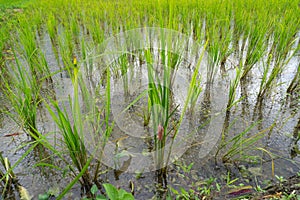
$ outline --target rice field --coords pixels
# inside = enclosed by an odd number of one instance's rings
[[[95,0],[48,0],[0,1],[0,199],[204,199],[251,198],[249,193],[260,192],[262,188],[300,172],[300,111],[300,5],[298,0],[271,1],[253,0],[189,0],[124,1],[120,0],[103,1]]]

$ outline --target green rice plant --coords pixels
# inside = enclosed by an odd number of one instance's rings
[[[5,48],[5,41],[7,38],[6,39],[7,33],[6,27],[1,27],[0,30],[0,39],[1,37],[0,42],[0,69],[2,65],[3,67],[4,59],[4,54],[3,52]]]
[[[63,132],[64,141],[67,146],[69,154],[75,167],[76,167],[79,172],[83,172],[82,176],[82,180],[81,184],[82,184],[86,191],[89,191],[92,185],[91,180],[91,178],[88,170],[84,168],[86,164],[91,162],[88,158],[88,154],[83,141],[80,136],[79,130],[77,130],[76,126],[72,127],[70,120],[66,114],[66,111],[62,111],[57,104],[54,104],[54,109],[55,107],[57,114],[58,112],[57,116],[55,115],[53,111],[49,110],[54,120],[59,127]]]
[[[296,92],[297,88],[299,89],[300,85],[300,61],[297,68],[297,70],[294,77],[290,83],[287,89],[287,93],[289,94],[293,94],[291,93]]]
[[[20,29],[19,27],[18,32],[20,43],[20,50],[24,52],[23,54],[25,58],[28,63],[30,71],[37,79],[39,79],[43,70],[44,69],[39,68],[40,66],[35,62],[37,61],[39,56],[38,49],[38,45],[36,41],[36,31],[37,31],[30,22],[26,20],[27,19],[21,16],[20,17]]]
[[[19,39],[19,42],[18,49],[16,49],[16,53],[19,57],[19,54],[24,55],[25,60],[27,63],[29,67],[29,71],[33,78],[35,78],[37,83],[41,85],[45,78],[48,82],[53,82],[50,74],[50,70],[45,57],[44,53],[40,50],[36,34],[38,30],[34,25],[21,15],[18,20],[21,25],[17,30],[17,34]]]
[[[120,74],[122,78],[124,88],[125,98],[127,98],[129,93],[128,82],[129,81],[128,78],[128,72],[129,64],[128,59],[129,55],[125,54],[121,56],[120,56],[118,60],[118,66],[120,66],[120,70],[121,74]]]
[[[72,15],[68,17],[72,18],[70,20],[70,30],[72,34],[72,36],[77,44],[79,44],[79,37],[80,31],[81,31],[79,26],[80,22],[78,18],[77,17],[79,16],[75,15],[78,13],[75,14],[75,12],[72,12]]]
[[[245,28],[248,26],[247,22],[250,21],[250,16],[251,18],[252,13],[247,12],[243,11],[245,10],[245,5],[246,3],[241,1],[237,1],[236,3],[235,1],[235,7],[233,8],[234,12],[233,17],[233,36],[232,41],[233,39],[233,46],[235,50],[237,55],[237,59],[241,60],[243,55],[244,50],[246,45],[246,38],[248,34],[247,31],[249,31]],[[240,42],[241,40],[242,44],[240,45]]]
[[[6,109],[9,115],[19,116],[16,120],[27,132],[36,133],[31,135],[39,140],[41,136],[36,129],[36,114],[38,106],[42,99],[39,93],[46,77],[51,77],[45,55],[41,51],[39,41],[43,33],[43,22],[52,41],[57,61],[63,60],[64,67],[68,70],[70,76],[75,81],[75,76],[71,58],[76,55],[83,55],[83,60],[89,62],[87,68],[94,65],[93,61],[88,59],[89,49],[95,45],[102,43],[104,39],[112,34],[138,27],[155,26],[177,30],[183,33],[190,34],[202,44],[209,38],[208,50],[211,60],[211,78],[217,70],[219,65],[224,68],[225,63],[231,62],[231,56],[234,49],[239,53],[239,64],[243,69],[238,68],[239,74],[230,84],[227,114],[237,102],[236,95],[240,78],[244,79],[252,72],[255,67],[262,63],[263,69],[263,76],[258,95],[261,99],[270,93],[276,85],[277,76],[285,70],[284,66],[295,54],[296,50],[293,46],[297,38],[296,34],[299,30],[299,20],[298,4],[297,0],[287,1],[231,1],[227,0],[223,1],[216,0],[210,1],[199,0],[159,1],[97,1],[65,0],[51,1],[42,0],[35,3],[31,9],[24,10],[25,14],[18,14],[21,23],[1,23],[0,40],[0,49],[7,47],[8,34],[11,33],[10,47],[20,47],[16,53],[19,65],[10,65],[13,69],[7,69],[5,73],[1,73],[3,89],[11,104],[16,104],[12,108]],[[155,145],[157,149],[162,149],[165,144],[163,140],[174,136],[182,118],[176,121],[172,115],[179,110],[173,103],[171,86],[172,74],[180,60],[178,55],[163,51],[159,52],[162,66],[162,76],[156,76],[154,64],[149,51],[148,60],[149,77],[156,83],[148,86],[149,105],[144,114],[144,125],[149,125],[152,116]],[[51,108],[55,114],[59,125],[67,130],[64,139],[79,146],[78,149],[87,154],[85,147],[81,141],[87,120],[91,123],[92,129],[96,132],[109,136],[111,127],[109,117],[110,112],[108,91],[105,100],[107,104],[96,114],[97,107],[91,99],[91,95],[84,85],[82,77],[78,77],[78,87],[73,83],[74,88],[82,97],[70,99],[68,103],[72,112],[71,116],[54,102]],[[89,168],[92,161],[85,156],[69,153],[83,162],[80,166],[74,158],[72,161],[76,178],[71,184],[79,180],[89,179],[95,182],[98,173],[86,175],[86,170],[91,173]],[[197,100],[201,90],[199,89],[200,79],[195,75],[190,87],[185,109],[192,111],[197,105]],[[299,68],[287,91],[293,93],[299,89]],[[167,155],[161,150],[157,155],[157,163],[164,167]],[[243,141],[246,146],[251,142],[246,142],[246,135],[233,140],[225,146],[229,148],[231,144],[237,145],[238,140]],[[91,112],[87,119],[81,108],[74,104],[83,100],[83,108]],[[236,155],[237,149],[231,151],[223,156],[225,160]],[[122,61],[122,75],[127,72],[126,67],[129,57]],[[110,72],[106,70],[104,82],[109,80]],[[6,54],[0,50],[0,61],[2,56],[3,64]],[[101,166],[99,161],[96,171],[99,172]],[[19,45],[15,43],[14,38],[19,38]],[[25,63],[21,61],[20,56],[25,56]],[[110,91],[110,85],[106,84],[106,90]],[[71,144],[67,151],[73,151]],[[270,57],[263,59],[267,52]],[[168,38],[165,43],[160,46],[168,44]],[[66,136],[78,134],[70,138]],[[172,129],[173,121],[176,127]],[[159,104],[161,108],[154,108]],[[229,114],[225,117],[229,120]],[[269,46],[271,50],[267,51]]]
[[[154,141],[156,153],[155,157],[156,165],[158,172],[158,179],[161,184],[163,184],[162,180],[166,177],[166,169],[164,166],[164,161],[165,157],[164,152],[164,148],[166,143],[167,137],[170,133],[168,129],[173,114],[177,108],[172,108],[173,104],[173,98],[171,93],[172,87],[172,77],[174,74],[171,70],[176,70],[176,66],[179,61],[179,57],[173,55],[169,52],[164,51],[166,50],[161,50],[160,53],[161,62],[162,66],[157,69],[154,69],[152,57],[150,50],[147,50],[146,53],[147,67],[149,83],[148,86],[148,107],[152,109],[150,112],[152,117],[154,134]],[[160,42],[161,47],[167,49],[172,45],[170,40],[171,38],[166,36],[162,32],[162,38]],[[155,70],[162,71],[162,75],[157,74]]]
[[[91,46],[93,46],[94,45],[87,43],[89,42],[85,40],[87,39],[82,38],[81,43],[81,54],[83,62],[85,72],[89,80],[92,75],[93,71],[92,71],[94,63],[93,60],[93,58],[90,58]],[[90,82],[92,82],[91,80]]]
[[[228,134],[229,124],[230,118],[231,108],[237,104],[243,97],[237,100],[235,100],[238,87],[242,73],[242,69],[238,67],[236,69],[236,74],[234,79],[230,81],[228,100],[226,110],[226,114],[223,126],[222,133],[222,143],[225,142],[225,138]]]
[[[274,66],[271,72],[270,71],[271,66],[269,61],[266,65],[267,65],[266,67],[263,63],[264,70],[263,68],[263,74],[262,78],[258,95],[258,99],[260,99],[269,91],[274,87],[275,82],[276,78],[282,69],[280,66]]]
[[[82,181],[81,183],[85,190],[89,192],[92,186],[90,174],[86,167],[84,171],[86,164],[92,162],[89,158],[88,153],[85,146],[83,136],[83,125],[79,102],[78,77],[78,69],[76,65],[73,70],[74,70],[74,76],[72,77],[72,81],[74,89],[74,93],[73,102],[70,98],[69,101],[72,112],[72,116],[74,125],[72,126],[71,120],[70,120],[66,110],[62,110],[56,102],[52,102],[54,109],[53,111],[50,107],[51,106],[47,106],[50,113],[53,119],[61,131],[71,159],[74,165],[81,174],[82,171]],[[74,64],[77,65],[76,60]]]
[[[10,163],[7,157],[3,157],[2,154],[2,152],[0,152],[0,161],[1,165],[5,171],[1,171],[0,169],[0,184],[3,189],[2,193],[2,197],[3,195],[5,197],[7,193],[10,193],[13,189],[13,185],[17,183],[16,177],[12,170],[11,169],[10,171],[11,167]]]
[[[244,159],[246,160],[251,157],[250,156],[251,151],[255,150],[258,148],[255,144],[266,135],[263,134],[271,128],[271,127],[268,128],[257,133],[253,135],[249,136],[251,130],[261,122],[256,122],[247,127],[245,130],[229,139],[223,143],[221,144],[216,153],[216,157],[220,152],[221,150],[225,150],[225,151],[222,156],[222,159],[223,163],[229,162],[240,161]]]
[[[99,113],[94,100],[87,89],[85,83],[82,78],[77,62],[76,58],[74,58],[74,67],[70,68],[73,70],[72,77],[71,76],[74,92],[73,98],[70,97],[68,102],[71,110],[71,115],[70,117],[66,108],[62,109],[54,100],[51,105],[47,105],[48,110],[62,134],[64,140],[63,141],[67,148],[70,157],[72,161],[72,166],[76,167],[76,170],[71,167],[71,171],[75,174],[75,178],[64,190],[59,196],[58,199],[62,198],[78,180],[88,194],[94,182],[96,185],[100,186],[97,179],[99,174],[101,163],[102,154],[112,130],[109,120],[110,112],[110,78],[107,78],[106,91],[105,118],[101,119],[102,115]],[[98,146],[94,152],[88,152],[85,137],[88,132],[93,132],[89,134],[95,135],[97,140],[99,140],[96,135],[99,134],[101,141],[99,141]],[[91,163],[94,158],[93,153],[100,152],[95,170],[94,177],[91,173]],[[84,105],[84,109],[87,113],[83,112],[83,109],[80,103],[82,98]],[[105,132],[102,131],[103,127],[104,122]],[[110,77],[109,71],[106,76]]]
[[[9,8],[22,8],[27,6],[30,2],[30,0],[1,0],[0,3],[0,7],[1,9],[6,8],[6,9]]]
[[[201,83],[201,79],[199,79],[197,80],[196,81],[193,87],[192,96],[191,95],[189,106],[190,104],[189,111],[191,114],[192,116],[195,109],[196,104],[200,94],[201,94],[202,90]]]
[[[26,149],[26,151],[22,153],[21,157],[12,165],[10,163],[8,159],[3,157],[1,152],[0,155],[0,162],[5,170],[6,171],[0,172],[0,186],[2,182],[14,190],[19,192],[19,195],[21,199],[32,199],[25,187],[22,186],[19,182],[17,177],[13,172],[16,167],[31,153],[38,147],[44,147],[50,150],[55,153],[58,157],[65,161],[65,160],[64,156],[60,155],[58,151],[56,151],[48,141],[47,136],[48,135],[43,135],[36,130],[35,131],[35,132],[37,136],[34,136],[34,140],[23,144],[17,149]],[[48,164],[47,164],[47,166],[52,166]],[[4,187],[4,189],[8,189],[6,188]]]
[[[234,102],[236,96],[236,92],[240,79],[242,71],[243,70],[239,67],[236,67],[236,74],[233,80],[234,81],[230,81],[229,96],[229,99],[227,105],[227,109],[230,109],[232,106]]]
[[[47,29],[47,33],[48,33],[51,40],[51,42],[55,44],[56,39],[57,41],[58,33],[58,21],[54,15],[53,12],[50,12],[48,15],[46,25]]]
[[[51,42],[52,47],[56,60],[59,65],[60,62],[59,52],[58,45],[58,37],[59,39],[58,33],[59,35],[58,30],[60,25],[57,18],[54,14],[53,12],[50,12],[47,17],[47,19],[45,19],[46,23],[47,33],[49,35]]]
[[[100,17],[100,13],[93,13],[92,17],[91,15],[91,20],[88,20],[88,23],[86,25],[88,30],[91,35],[94,42],[94,44],[101,44],[103,42],[104,38],[104,31],[103,22],[101,22]]]
[[[299,28],[300,22],[294,17],[292,9],[284,12],[284,17],[282,17],[276,21],[274,30],[273,35],[274,38],[272,46],[269,54],[271,54],[273,59],[274,59],[274,65],[283,68],[289,61],[294,55],[298,51],[299,47],[298,48],[294,48],[294,44],[296,43],[297,39],[297,33],[299,32]]]
[[[265,41],[265,35],[268,35],[267,30],[268,30],[264,23],[261,27],[257,26],[257,24],[255,24],[250,30],[249,34],[247,38],[248,42],[246,55],[245,60],[243,64],[243,73],[241,77],[241,79],[245,79],[247,75],[251,70],[256,63],[263,57],[266,51],[267,45]]]
[[[153,108],[151,111],[151,114],[153,118],[153,130],[159,130],[158,132],[154,131],[154,138],[155,148],[159,154],[156,157],[156,164],[159,169],[163,168],[163,148],[165,144],[166,138],[166,130],[162,127],[168,127],[169,117],[170,96],[170,92],[168,87],[170,84],[170,70],[168,66],[164,65],[164,73],[163,78],[165,85],[161,84],[161,82],[155,71],[153,68],[153,63],[150,51],[148,50],[146,54],[148,73],[149,82],[148,87],[148,94],[149,98],[148,107]],[[158,85],[154,84],[158,81]],[[164,176],[161,173],[160,176]],[[162,173],[162,171],[159,172]]]
[[[70,32],[64,28],[62,28],[61,32],[58,39],[59,49],[60,54],[63,64],[63,68],[67,71],[69,76],[72,77],[73,75],[72,76],[73,70],[69,67],[72,66],[72,58],[76,55],[74,51],[74,46],[72,42],[72,36]]]
[[[146,50],[145,52],[149,84],[148,82],[148,106],[150,109],[153,128],[154,134],[153,133],[154,148],[156,152],[155,156],[155,160],[158,176],[158,181],[160,185],[166,184],[165,180],[167,171],[167,166],[172,148],[173,142],[178,132],[178,130],[183,119],[186,114],[187,109],[194,105],[189,105],[196,102],[200,92],[199,88],[196,89],[197,84],[199,84],[199,74],[200,63],[205,52],[202,52],[191,78],[191,81],[189,86],[187,95],[180,117],[177,121],[172,118],[178,107],[173,105],[172,94],[172,81],[173,77],[176,72],[176,67],[174,70],[174,57],[170,53],[163,50],[160,51],[161,65],[154,69],[154,61],[150,50]],[[170,40],[172,38],[162,34],[160,46],[167,47],[172,44]],[[171,145],[167,155],[165,155],[165,151],[164,149],[168,138],[170,137],[172,145]],[[171,127],[172,122],[175,123],[175,127]],[[161,74],[155,73],[161,70]]]
[[[231,5],[221,3],[214,5],[208,5],[210,9],[215,11],[207,14],[205,18],[206,24],[207,22],[206,29],[206,37],[209,41],[208,48],[207,50],[210,57],[209,61],[212,68],[214,68],[213,66],[220,66],[223,71],[225,70],[225,64],[228,58],[233,51],[230,48],[232,38],[231,19],[232,12],[231,14]],[[228,5],[228,9],[222,9],[222,6],[227,7]]]
[[[227,112],[231,111],[229,110],[240,100],[235,101],[237,91],[239,83],[240,83],[240,81],[242,73],[242,69],[238,67],[236,67],[236,74],[234,79],[232,80],[234,81],[230,81],[229,93],[229,97],[227,105]]]
[[[97,111],[100,109],[93,105],[93,109],[95,109],[94,113],[96,113],[96,117],[93,124],[92,124],[94,128],[96,134],[98,133],[100,136],[100,144],[98,144],[100,151],[100,156],[98,159],[98,164],[97,164],[94,176],[94,182],[98,183],[97,182],[97,177],[99,174],[100,167],[104,149],[112,132],[114,125],[114,123],[110,124],[111,103],[111,97],[110,95],[111,91],[111,87],[110,78],[111,74],[109,69],[107,69],[106,76],[106,85],[105,98],[104,113],[104,117],[103,122],[105,129],[103,132],[102,127],[102,123],[98,123],[101,122],[102,114]],[[92,100],[92,97],[88,98]],[[87,96],[89,95],[85,95],[83,96]]]
[[[15,55],[15,64],[10,65],[11,69],[6,69],[6,71],[1,74],[1,81],[3,84],[3,92],[8,100],[9,102],[9,107],[6,107],[5,112],[8,116],[14,120],[19,126],[21,128],[34,140],[37,135],[37,131],[36,120],[38,107],[40,103],[40,86],[37,81],[27,68],[20,63],[19,59]]]

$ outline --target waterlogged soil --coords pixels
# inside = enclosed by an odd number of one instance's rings
[[[288,177],[295,175],[300,169],[299,141],[297,144],[295,136],[299,129],[299,96],[287,96],[286,90],[296,70],[299,60],[296,56],[291,59],[278,79],[277,85],[272,91],[268,97],[263,98],[260,105],[257,96],[262,75],[262,66],[256,64],[245,82],[241,83],[237,90],[237,102],[228,115],[223,111],[227,104],[230,82],[235,76],[234,62],[239,63],[233,55],[225,65],[225,72],[215,71],[214,81],[209,80],[206,75],[208,69],[202,69],[203,76],[201,82],[202,92],[192,112],[192,117],[186,117],[184,121],[179,139],[191,140],[183,144],[189,147],[183,150],[180,142],[175,149],[179,151],[172,155],[167,178],[168,184],[177,189],[181,187],[187,188],[193,184],[214,176],[223,188],[222,193],[215,193],[216,199],[224,199],[228,193],[229,189],[226,185],[230,173],[230,180],[239,179],[233,184],[256,185],[266,186],[278,181],[274,175]],[[156,183],[156,173],[152,171],[153,161],[147,152],[152,146],[151,141],[152,127],[142,130],[144,122],[141,116],[145,107],[146,99],[142,98],[121,116],[117,115],[145,89],[146,64],[133,57],[129,62],[131,67],[127,74],[128,85],[124,85],[123,77],[112,77],[112,116],[116,123],[114,130],[110,139],[111,143],[106,150],[108,159],[104,162],[109,166],[102,169],[106,171],[99,178],[104,182],[109,182],[116,186],[133,192],[136,199],[151,199],[160,190]],[[15,122],[1,112],[0,119],[0,150],[4,157],[8,157],[13,166],[21,158],[23,160],[15,167],[14,172],[20,184],[27,189],[32,198],[37,200],[38,196],[50,190],[56,196],[72,180],[68,168],[62,162],[54,161],[54,163],[60,170],[37,166],[42,161],[56,160],[55,156],[49,155],[47,150],[35,150],[24,157],[23,156],[30,147],[30,139]],[[259,122],[244,137],[250,137],[263,131],[264,136],[254,144],[257,148],[240,149],[240,153],[230,156],[226,163],[221,162],[231,145],[229,145],[218,151],[221,144],[221,131],[227,126],[227,132],[224,138],[228,141],[236,135],[244,131],[255,122]],[[178,75],[174,80],[173,91],[174,105],[180,105],[174,118],[179,117],[187,90],[189,77],[193,71],[190,66],[196,65],[190,60],[186,60],[179,65]],[[41,133],[46,134],[53,145],[58,149],[63,150],[60,141],[62,137],[45,108],[41,105],[38,115],[38,128]],[[52,91],[59,101],[64,101],[73,95],[72,82],[66,71],[53,76],[54,86]],[[40,39],[47,60],[52,71],[61,69],[54,55],[52,43],[47,35],[43,35]],[[81,187],[77,183],[70,192],[66,195],[65,199],[81,199]],[[91,77],[86,78],[91,86],[100,85],[101,74],[92,73]],[[201,64],[205,68],[208,64],[208,57],[206,53]],[[184,172],[184,168],[193,162],[193,166],[189,172]],[[1,105],[8,105],[0,92],[0,99]],[[113,158],[117,155],[122,155],[117,164]],[[11,198],[19,199],[18,194],[13,192]],[[87,71],[82,67],[83,74]],[[94,67],[98,64],[94,60]]]

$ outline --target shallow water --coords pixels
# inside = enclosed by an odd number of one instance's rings
[[[235,135],[242,132],[256,121],[262,121],[246,134],[249,136],[265,130],[265,136],[254,145],[261,147],[272,153],[275,164],[275,175],[287,177],[299,172],[300,155],[291,155],[294,140],[293,135],[299,120],[299,97],[292,99],[286,98],[286,90],[296,70],[299,60],[296,56],[291,59],[277,81],[277,85],[268,97],[263,99],[262,105],[257,109],[257,99],[262,71],[262,67],[259,63],[255,65],[247,81],[243,86],[246,90],[242,91],[238,86],[237,99],[246,92],[247,96],[235,105],[227,119],[225,110],[227,104],[230,82],[236,75],[231,61],[225,64],[226,72],[222,74],[219,70],[215,70],[214,82],[207,78],[208,55],[205,53],[200,71],[203,75],[201,82],[202,91],[191,116],[184,119],[170,159],[177,159],[186,163],[194,163],[191,173],[199,178],[218,177],[220,182],[224,181],[221,177],[226,175],[228,171],[235,177],[239,177],[241,182],[248,184],[262,183],[264,179],[272,179],[271,156],[258,150],[245,150],[251,155],[259,155],[260,159],[250,163],[245,162],[237,155],[233,161],[225,165],[221,162],[221,157],[226,152],[226,148],[219,153],[215,164],[215,156],[223,127],[230,124],[226,138],[231,138]],[[134,105],[131,110],[121,112],[140,94],[146,89],[148,83],[146,65],[136,57],[129,61],[130,68],[126,77],[129,85],[124,85],[124,80],[116,76],[111,76],[112,118],[116,123],[110,142],[105,150],[106,157],[103,161],[109,167],[119,169],[130,159],[129,165],[124,172],[117,173],[113,169],[101,176],[104,181],[108,181],[117,186],[129,190],[129,180],[135,184],[135,199],[149,199],[155,195],[155,174],[152,170],[154,166],[153,156],[149,150],[151,146],[149,142],[153,129],[150,124],[148,129],[144,128],[141,115],[146,106],[147,98],[143,98]],[[47,168],[34,167],[44,155],[39,152],[32,152],[14,169],[19,181],[29,192],[36,199],[39,194],[46,192],[50,188],[64,188],[70,180],[69,176],[63,177],[63,171],[51,170]],[[0,150],[13,164],[17,162],[28,148],[26,143],[30,140],[15,123],[2,113],[0,119]],[[192,70],[195,63],[193,59],[189,58],[179,64],[172,89],[174,99],[173,103],[179,106],[175,116],[181,114]],[[48,138],[55,147],[60,150],[64,148],[60,142],[61,136],[46,110],[43,106],[39,111],[38,128],[44,134],[49,134]],[[99,59],[95,59],[91,51],[91,64],[81,68],[86,82],[93,91],[100,87],[100,97],[105,91],[105,84],[100,83],[103,70],[99,69]],[[68,97],[73,95],[72,82],[65,71],[54,76],[54,93],[58,102],[65,102]],[[45,34],[41,42],[50,69],[54,72],[60,68],[55,58],[49,37]],[[179,185],[187,185],[186,180],[176,176],[176,165],[170,164],[168,182],[175,187]],[[77,184],[70,193],[72,199],[79,198],[80,186]],[[126,153],[117,162],[113,158],[120,152]],[[243,177],[240,167],[246,167],[248,177]],[[136,179],[136,174],[139,170],[144,172],[142,178]],[[123,138],[121,144],[116,148],[116,140]],[[6,137],[4,136],[13,133],[23,133],[15,136]],[[229,59],[237,63],[237,58],[233,56]],[[89,144],[89,151],[93,152],[93,144]],[[5,99],[1,98],[1,104],[5,104]],[[60,167],[64,167],[62,163],[56,163]],[[87,134],[87,142],[91,136]],[[158,61],[157,65],[158,71],[160,66]],[[197,50],[201,53],[201,47]],[[104,103],[100,101],[100,106]],[[207,125],[202,125],[207,121]]]

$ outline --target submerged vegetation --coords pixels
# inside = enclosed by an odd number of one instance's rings
[[[87,199],[145,199],[155,197],[163,199],[192,199],[211,198],[215,195],[222,197],[221,193],[234,197],[259,189],[263,183],[262,168],[274,179],[277,165],[287,162],[291,163],[294,174],[300,161],[299,143],[300,63],[300,9],[298,0],[255,0],[217,0],[141,1],[137,0],[123,1],[76,0],[0,1],[0,103],[0,137],[5,138],[0,143],[0,198],[14,198],[17,194],[24,199],[36,198],[47,199],[54,195],[57,199],[78,196]],[[27,182],[20,178],[18,166],[27,166],[47,179],[47,169],[62,178],[59,191],[39,195],[33,189],[21,187]],[[209,176],[199,170],[204,169],[204,162],[210,162],[209,167],[217,167],[222,178],[216,177],[197,182],[196,180]],[[124,172],[131,172],[134,178],[123,177],[125,181],[120,180]],[[178,164],[181,156],[188,161],[192,165]],[[207,157],[197,158],[201,147]],[[276,139],[285,142],[276,149]],[[296,197],[296,192],[290,191],[285,196]],[[232,186],[237,179],[242,178],[239,186]],[[194,173],[191,167],[198,167],[199,171]],[[124,188],[119,190],[108,182]],[[49,188],[41,188],[40,194]],[[141,189],[140,184],[149,185]],[[249,176],[254,176],[255,180],[250,180]],[[147,173],[149,179],[143,180]],[[18,152],[17,156],[10,151]],[[214,127],[213,132],[208,126]]]

